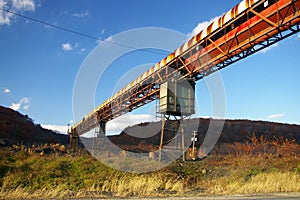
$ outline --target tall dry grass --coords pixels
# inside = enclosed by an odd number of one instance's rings
[[[263,135],[259,136],[259,137],[253,134],[247,138],[250,140],[243,143],[241,142],[236,142],[232,144],[221,144],[217,147],[216,147],[212,153],[218,155],[229,155],[237,157],[246,156],[254,156],[279,157],[292,158],[299,157],[300,153],[300,145],[294,140],[290,140],[283,138],[278,138],[274,137],[273,139],[269,140],[265,137]]]
[[[64,155],[56,155],[43,156],[36,154],[31,155],[20,152],[0,151],[0,199],[35,198],[79,198],[134,197],[167,196],[197,195],[242,194],[280,192],[300,192],[300,146],[294,141],[279,139],[268,140],[262,136],[260,137],[250,136],[249,142],[229,144],[217,147],[212,154],[202,161],[182,163],[178,161],[156,172],[141,174],[120,172],[112,169],[102,164],[88,155],[84,154],[76,156]]]
[[[170,193],[179,195],[183,193],[183,182],[177,178],[168,179],[161,174],[157,174],[152,176],[146,175],[136,175],[131,177],[125,176],[118,178],[114,177],[111,179],[104,182],[103,187],[98,189],[103,191],[112,193],[116,196],[124,197],[125,196],[146,196],[161,195],[165,195],[166,193]]]
[[[21,187],[17,187],[16,189],[4,190],[0,190],[0,198],[8,198],[13,199],[28,198],[79,198],[84,197],[84,198],[113,196],[114,197],[129,197],[133,196],[136,197],[155,196],[178,195],[183,195],[184,191],[184,185],[183,181],[177,178],[169,178],[165,177],[161,174],[153,175],[123,175],[117,173],[107,178],[102,184],[95,187],[92,185],[89,187],[83,188],[80,190],[73,191],[68,189],[61,185],[56,186],[51,189],[41,189],[34,191],[30,191]]]
[[[253,176],[248,180],[242,177],[227,179],[229,178],[223,178],[210,180],[209,183],[210,186],[207,193],[212,194],[246,194],[269,193],[292,192],[300,192],[300,174],[295,172],[269,172],[267,173],[261,173]]]

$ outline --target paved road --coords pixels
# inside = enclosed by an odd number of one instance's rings
[[[143,200],[297,200],[299,199],[300,200],[300,193],[298,194],[284,194],[266,195],[262,195],[242,196],[219,196],[199,197],[172,197],[152,198],[123,198],[119,200],[136,200],[136,199]],[[113,199],[104,199],[107,200],[118,200],[117,198]],[[96,200],[103,200],[101,199],[93,199]]]

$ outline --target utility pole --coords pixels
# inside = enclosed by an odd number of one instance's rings
[[[193,135],[191,139],[192,141],[192,159],[196,160],[194,159],[196,159],[196,154],[195,156],[196,152],[195,143],[197,140],[197,134],[198,136],[197,131],[193,131]]]

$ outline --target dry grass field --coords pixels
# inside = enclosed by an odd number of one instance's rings
[[[300,147],[295,141],[279,139],[269,141],[264,138],[252,136],[249,142],[218,145],[208,157],[202,160],[193,162],[184,162],[178,161],[158,171],[140,174],[136,173],[127,173],[114,170],[104,165],[86,153],[76,155],[53,153],[49,155],[44,155],[40,153],[28,152],[28,149],[21,149],[17,151],[10,148],[0,149],[0,198],[6,199],[25,198],[77,198],[84,197],[88,198],[95,197],[143,197],[176,196],[220,195],[235,194],[271,193],[286,192],[300,192]]]

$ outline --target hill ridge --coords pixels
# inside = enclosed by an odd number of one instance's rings
[[[27,115],[22,114],[17,111],[1,106],[0,107],[0,138],[1,144],[5,146],[8,145],[17,144],[30,145],[37,144],[54,143],[67,144],[69,143],[69,139],[68,135],[60,134],[47,129],[42,128],[39,124],[35,124],[33,120]]]

